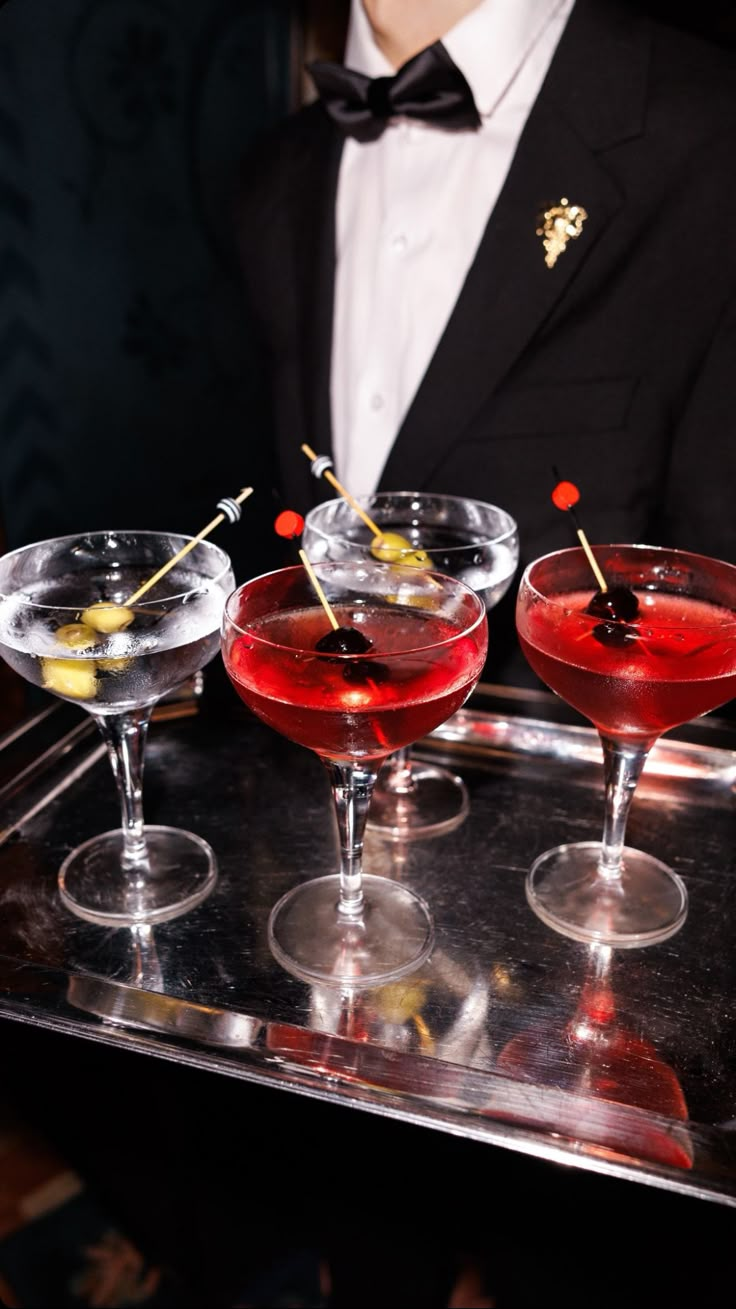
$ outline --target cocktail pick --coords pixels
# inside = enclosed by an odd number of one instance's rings
[[[557,480],[551,498],[556,508],[569,513],[579,540],[594,574],[600,591],[604,593],[608,591],[608,586],[605,578],[594,556],[586,535],[579,522],[574,507],[580,501],[580,492],[577,486],[569,481]],[[553,468],[554,476],[558,478],[557,470]]]
[[[319,600],[332,627],[333,631],[339,630],[340,626],[331,607],[312,565],[305,551],[300,548],[298,552],[301,561],[308,575],[313,588]]]
[[[357,628],[340,625],[326,596],[312,564],[304,550],[300,547],[298,554],[316,594],[331,625],[331,630],[317,641],[315,649],[322,653],[343,654],[363,654],[371,648],[372,644]],[[294,513],[295,518],[300,517]]]
[[[277,515],[273,524],[277,536],[291,547],[287,553],[291,562],[296,562],[298,557],[298,547],[297,543],[304,529],[304,517],[296,511],[289,509],[283,509]]]
[[[570,514],[579,540],[596,579],[599,588],[586,607],[585,612],[605,620],[593,629],[593,636],[603,644],[617,645],[625,644],[635,636],[627,624],[638,615],[639,607],[636,595],[628,587],[621,585],[609,586],[594,556],[586,535],[577,518],[574,507],[580,501],[580,491],[574,483],[560,479],[554,466],[552,470],[557,481],[552,493],[552,500],[557,508]]]
[[[235,498],[225,497],[218,502],[217,507],[220,511],[207,525],[122,604],[114,604],[103,600],[90,605],[81,613],[79,622],[65,625],[56,631],[56,638],[59,643],[73,649],[83,650],[98,642],[100,635],[110,635],[125,630],[133,621],[135,617],[132,606],[215,528],[227,518],[233,524],[241,518],[241,503],[252,494],[253,487],[245,487]]]
[[[274,522],[274,527],[277,534],[283,539],[292,540],[301,535],[304,527],[304,518],[298,512],[287,509],[280,512],[277,516]]]
[[[426,552],[413,546],[410,541],[398,533],[382,531],[353,496],[337,479],[332,472],[332,460],[327,456],[318,456],[308,444],[302,444],[301,450],[311,461],[311,471],[318,480],[322,476],[353,509],[372,533],[374,538],[371,548],[373,556],[383,562],[393,563],[398,562],[406,566],[427,569],[431,568],[431,562]]]
[[[320,654],[341,655],[363,655],[373,648],[373,642],[356,627],[339,624],[321,585],[312,564],[304,550],[300,547],[298,554],[316,594],[331,625],[331,630],[318,639],[314,647]],[[361,660],[354,659],[345,661],[341,674],[346,682],[365,684],[376,689],[377,683],[387,680],[389,671],[386,665],[372,661],[367,669]],[[300,516],[293,511],[283,511],[293,517],[282,521],[281,526],[296,526],[296,521]]]
[[[331,470],[333,466],[332,461],[327,455],[318,456],[308,444],[304,443],[300,447],[302,451],[311,461],[311,471],[318,480],[322,476],[353,509],[376,538],[383,534],[378,526],[370,517],[359,503],[336,478]]]
[[[227,518],[231,524],[239,521],[242,513],[240,506],[253,492],[253,487],[244,487],[235,498],[225,497],[219,501],[216,506],[220,512],[195,536],[125,602],[126,607],[133,605],[183,558],[219,525]]]

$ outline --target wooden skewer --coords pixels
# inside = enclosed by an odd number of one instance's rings
[[[609,589],[607,583],[596,560],[583,529],[576,525],[576,532],[595,577],[601,592],[605,592]]]
[[[375,537],[381,538],[382,534],[378,526],[365,511],[359,503],[336,478],[328,467],[321,473],[325,479],[351,507],[359,516]],[[302,444],[300,448],[305,455],[314,463],[318,457],[312,448],[307,444]]]
[[[326,597],[312,565],[303,549],[299,549],[298,553],[315,591],[332,626],[333,630],[337,630],[340,626],[336,619],[333,611]]]
[[[227,512],[221,512],[214,518],[193,538],[132,595],[124,603],[124,607],[131,607],[214,529],[227,518],[231,517]],[[245,487],[231,502],[238,506],[252,494],[253,487]]]
[[[331,471],[329,466],[331,462],[328,457],[319,457],[309,444],[303,443],[300,448],[305,455],[311,460],[313,465],[321,458],[325,461],[322,470],[313,468],[314,475],[324,477],[357,514],[372,533],[374,538],[373,546],[383,541],[383,533],[378,525],[374,522],[355,498],[338,480]],[[402,564],[402,555],[408,553],[416,556],[418,547],[413,547],[409,541],[402,537],[396,539],[405,542],[406,550],[402,547],[397,563]],[[441,589],[441,583],[431,578],[431,574],[427,572],[428,577],[435,588]]]
[[[574,483],[560,480],[557,468],[553,466],[552,471],[556,481],[555,487],[552,493],[552,499],[555,507],[569,514],[573,522],[576,533],[595,577],[601,592],[605,592],[609,589],[605,578],[594,556],[586,535],[579,523],[574,507],[580,498],[580,492]]]

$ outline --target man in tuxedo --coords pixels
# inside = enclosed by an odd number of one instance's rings
[[[736,561],[736,77],[731,53],[653,18],[628,0],[353,0],[344,67],[318,64],[312,70],[321,98],[282,124],[249,161],[237,222],[243,271],[268,361],[276,448],[284,499],[302,511],[331,491],[312,479],[300,443],[333,456],[337,474],[351,491],[430,490],[494,501],[518,519],[523,561],[574,542],[571,526],[551,504],[552,466],[581,487],[580,515],[592,542],[633,541],[676,545]],[[490,675],[521,681],[514,663],[511,595],[494,622]]]

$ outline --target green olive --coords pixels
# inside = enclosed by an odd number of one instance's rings
[[[85,650],[97,644],[100,635],[85,623],[71,623],[60,626],[54,634],[56,641],[67,648],[77,650]]]
[[[81,615],[81,622],[99,633],[109,634],[124,630],[134,621],[135,614],[131,609],[104,601],[99,601],[87,608]]]
[[[107,658],[98,659],[97,664],[98,668],[110,673],[117,673],[123,671],[131,665],[133,659],[130,655],[129,657]]]
[[[429,557],[425,550],[417,549],[404,537],[397,533],[391,532],[385,532],[374,538],[371,548],[372,555],[380,561],[390,563],[397,563],[411,567],[422,568],[427,568],[431,567]]]
[[[41,663],[43,686],[48,690],[68,698],[88,700],[94,699],[96,692],[96,661],[81,659],[69,659],[41,658]]]

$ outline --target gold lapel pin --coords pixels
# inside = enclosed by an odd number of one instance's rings
[[[542,237],[545,251],[545,263],[548,268],[554,267],[558,257],[564,252],[570,239],[575,239],[581,234],[583,225],[588,216],[587,212],[582,206],[570,204],[567,198],[563,197],[558,204],[547,208],[539,220],[540,224],[535,233]]]

